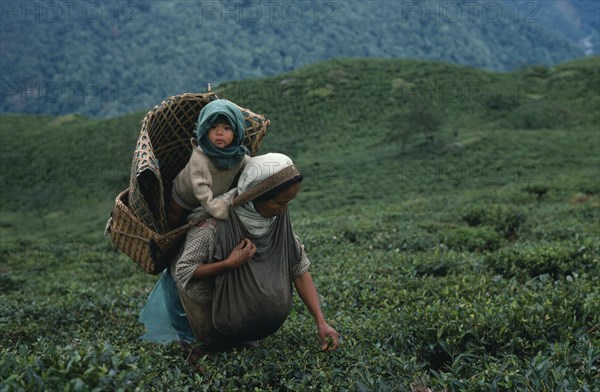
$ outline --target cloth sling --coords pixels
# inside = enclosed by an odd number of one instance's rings
[[[252,260],[233,270],[216,277],[212,304],[213,322],[216,329],[227,336],[243,340],[259,340],[272,334],[280,328],[289,314],[292,303],[292,283],[291,266],[301,261],[296,245],[288,211],[279,216],[268,232],[261,236],[253,236],[243,226],[233,209],[227,221],[219,221],[215,235],[215,248],[214,257],[217,262],[228,257],[231,250],[244,238],[248,238],[256,245],[257,250]]]

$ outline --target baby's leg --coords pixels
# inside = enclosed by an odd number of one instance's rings
[[[185,221],[187,216],[191,211],[184,208],[178,204],[171,198],[168,209],[167,214],[167,221],[170,231],[182,225]]]

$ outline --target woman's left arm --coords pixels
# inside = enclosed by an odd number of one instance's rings
[[[294,284],[302,300],[312,315],[315,320],[317,325],[319,338],[321,342],[321,350],[336,350],[339,344],[339,335],[337,331],[327,323],[322,313],[319,301],[318,294],[310,273],[306,271],[294,280]]]

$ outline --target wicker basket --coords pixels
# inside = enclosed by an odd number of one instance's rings
[[[151,274],[158,274],[167,267],[173,255],[178,249],[177,245],[182,242],[189,226],[187,224],[165,234],[159,234],[147,226],[144,222],[137,218],[129,207],[128,203],[129,187],[118,195],[115,201],[115,205],[111,213],[111,217],[107,224],[107,232],[116,246],[147,272]]]
[[[190,140],[193,136],[200,111],[205,105],[220,97],[211,92],[207,93],[178,95],[168,98],[149,112],[143,120],[132,163],[129,188],[119,194],[106,229],[115,245],[149,273],[156,274],[163,270],[169,262],[168,257],[175,253],[173,249],[187,230],[187,226],[167,232],[166,208],[171,192],[173,180],[188,162],[192,151]],[[254,157],[271,122],[263,116],[238,106],[242,112],[245,120],[245,137],[244,144]]]

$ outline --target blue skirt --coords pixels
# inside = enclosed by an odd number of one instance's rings
[[[140,339],[156,343],[164,344],[173,342],[192,343],[195,339],[184,309],[181,303],[177,290],[176,284],[168,268],[163,273],[150,294],[146,303],[139,316],[139,321],[145,325],[146,333]]]

